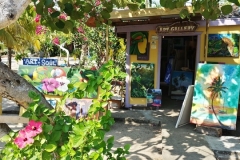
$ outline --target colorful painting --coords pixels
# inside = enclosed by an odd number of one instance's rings
[[[208,51],[207,53],[208,57],[239,57],[239,34],[209,34],[208,39]]]
[[[150,45],[148,41],[148,32],[144,31],[140,31],[136,32],[131,32],[130,50],[129,54],[132,55],[137,55],[137,59],[140,60],[149,60],[149,47]]]
[[[67,67],[42,66],[32,66],[20,65],[18,70],[18,74],[20,75],[33,85],[36,88],[41,92],[48,95],[54,95],[61,96],[65,93],[63,92],[69,91],[68,88],[68,84],[72,84],[78,82],[87,82],[88,80],[87,74],[88,75],[92,74],[92,75],[96,76],[97,72],[96,70],[91,70],[75,69]],[[97,89],[96,92],[90,93],[85,95],[85,97],[92,98],[96,98],[97,96]]]
[[[174,71],[172,72],[171,81],[171,95],[175,95],[171,97],[174,99],[184,99],[184,97],[188,88],[188,86],[193,84],[193,72],[183,71]],[[179,96],[181,97],[178,97]]]
[[[162,93],[161,89],[148,89],[147,92],[147,107],[156,107],[157,110],[161,105],[162,101]]]
[[[132,63],[131,66],[131,97],[136,98],[146,98],[147,89],[154,88],[154,64],[152,63]]]
[[[205,126],[218,127],[225,129],[231,130],[235,130],[236,128],[237,112],[239,99],[240,75],[240,65],[215,64],[207,64],[199,63],[196,75],[193,100],[191,113],[190,122],[193,123]]]
[[[65,113],[65,114],[77,119],[85,117],[87,117],[88,113],[89,110],[91,105],[92,105],[92,99],[78,99],[72,98],[74,99],[67,99],[65,103],[65,106],[60,107],[62,108],[62,109]]]

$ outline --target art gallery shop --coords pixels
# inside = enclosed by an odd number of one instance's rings
[[[194,84],[196,70],[199,63],[203,62],[210,63],[240,64],[239,51],[239,45],[240,23],[239,18],[228,18],[215,20],[209,22],[208,35],[206,41],[206,21],[202,19],[201,15],[197,14],[189,20],[187,19],[184,20],[179,17],[179,10],[169,10],[161,8],[149,8],[136,11],[122,10],[112,12],[111,19],[116,29],[118,36],[126,38],[127,44],[127,55],[126,66],[128,75],[126,78],[126,92],[125,107],[132,107],[133,105],[146,106],[147,102],[146,93],[149,89],[162,89],[162,95],[175,100],[183,100],[188,86]],[[207,48],[205,51],[205,44]]]

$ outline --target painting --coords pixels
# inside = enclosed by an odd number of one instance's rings
[[[210,57],[239,57],[239,34],[209,34],[208,37],[208,49],[207,56]]]
[[[235,130],[236,128],[237,112],[239,99],[240,75],[240,65],[216,64],[207,64],[199,63],[198,66],[194,88],[194,92],[191,113],[190,122],[193,123],[205,126],[218,127],[225,129],[231,130]]]
[[[149,51],[150,43],[148,41],[148,32],[144,31],[139,31],[135,32],[131,32],[130,38],[131,36],[130,45],[130,49],[129,54],[132,55],[137,55],[137,59],[140,60],[149,60]]]
[[[156,107],[157,110],[161,105],[162,101],[162,93],[161,89],[148,89],[147,92],[147,107]]]
[[[189,85],[192,85],[193,81],[193,72],[185,71],[173,71],[171,77],[171,98],[174,99],[181,99],[183,100]]]
[[[91,105],[92,105],[92,99],[78,99],[74,98],[72,99],[67,99],[64,105],[64,106],[61,107],[62,109],[65,113],[65,114],[77,119],[85,117],[87,117],[88,113],[89,110]]]
[[[24,78],[36,88],[41,92],[44,94],[51,95],[62,96],[66,91],[70,91],[68,87],[68,84],[73,84],[77,82],[87,82],[88,80],[88,75],[92,75],[97,76],[97,72],[96,70],[92,70],[76,69],[68,67],[43,66],[34,66],[20,65],[18,70],[18,74],[22,76]],[[85,97],[92,98],[96,98],[97,96],[97,88],[96,91],[92,93],[86,93]]]
[[[152,63],[132,63],[131,66],[131,97],[136,98],[146,98],[147,89],[154,88],[154,64]]]

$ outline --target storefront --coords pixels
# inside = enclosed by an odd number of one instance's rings
[[[133,12],[128,10],[121,10],[112,12],[111,17],[113,24],[116,28],[116,31],[119,36],[126,37],[127,41],[127,57],[126,66],[128,75],[126,78],[126,93],[125,106],[130,107],[133,105],[147,105],[146,93],[148,89],[160,89],[165,86],[168,86],[168,91],[164,93],[171,97],[173,99],[183,99],[188,85],[194,84],[196,69],[200,62],[213,63],[238,64],[240,63],[239,52],[239,32],[240,22],[238,18],[226,19],[220,19],[209,22],[208,35],[206,38],[206,21],[202,20],[202,16],[198,14],[191,18],[190,21],[181,19],[178,15],[180,10],[169,10],[161,8],[149,8]],[[183,85],[183,79],[189,79],[188,83],[184,80],[185,85]],[[179,78],[184,74],[185,77]],[[179,77],[174,79],[174,76]],[[205,51],[205,44],[207,48]],[[190,7],[187,8],[191,11]]]

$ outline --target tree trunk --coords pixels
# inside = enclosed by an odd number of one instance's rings
[[[11,70],[12,69],[11,66],[12,62],[11,64],[12,56],[12,49],[10,48],[8,48],[8,66]]]
[[[40,103],[44,104],[46,107],[51,108],[53,108],[52,107],[45,98],[43,94],[41,93],[33,86],[23,78],[19,75],[13,71],[6,65],[1,62],[0,63],[0,95],[5,98],[6,98],[15,102],[21,106],[25,108],[28,108],[28,104],[32,102],[32,101],[28,95],[29,91],[33,91],[40,94],[41,98],[41,102]]]
[[[223,129],[228,129],[231,128],[227,126],[222,123],[218,118],[216,113],[214,109],[213,102],[215,98],[216,93],[215,95],[214,93],[212,100],[212,106],[211,106],[214,114],[218,122],[221,126]]]
[[[31,0],[0,0],[0,29],[2,29],[11,24],[15,22],[22,14],[28,5],[30,4]]]

